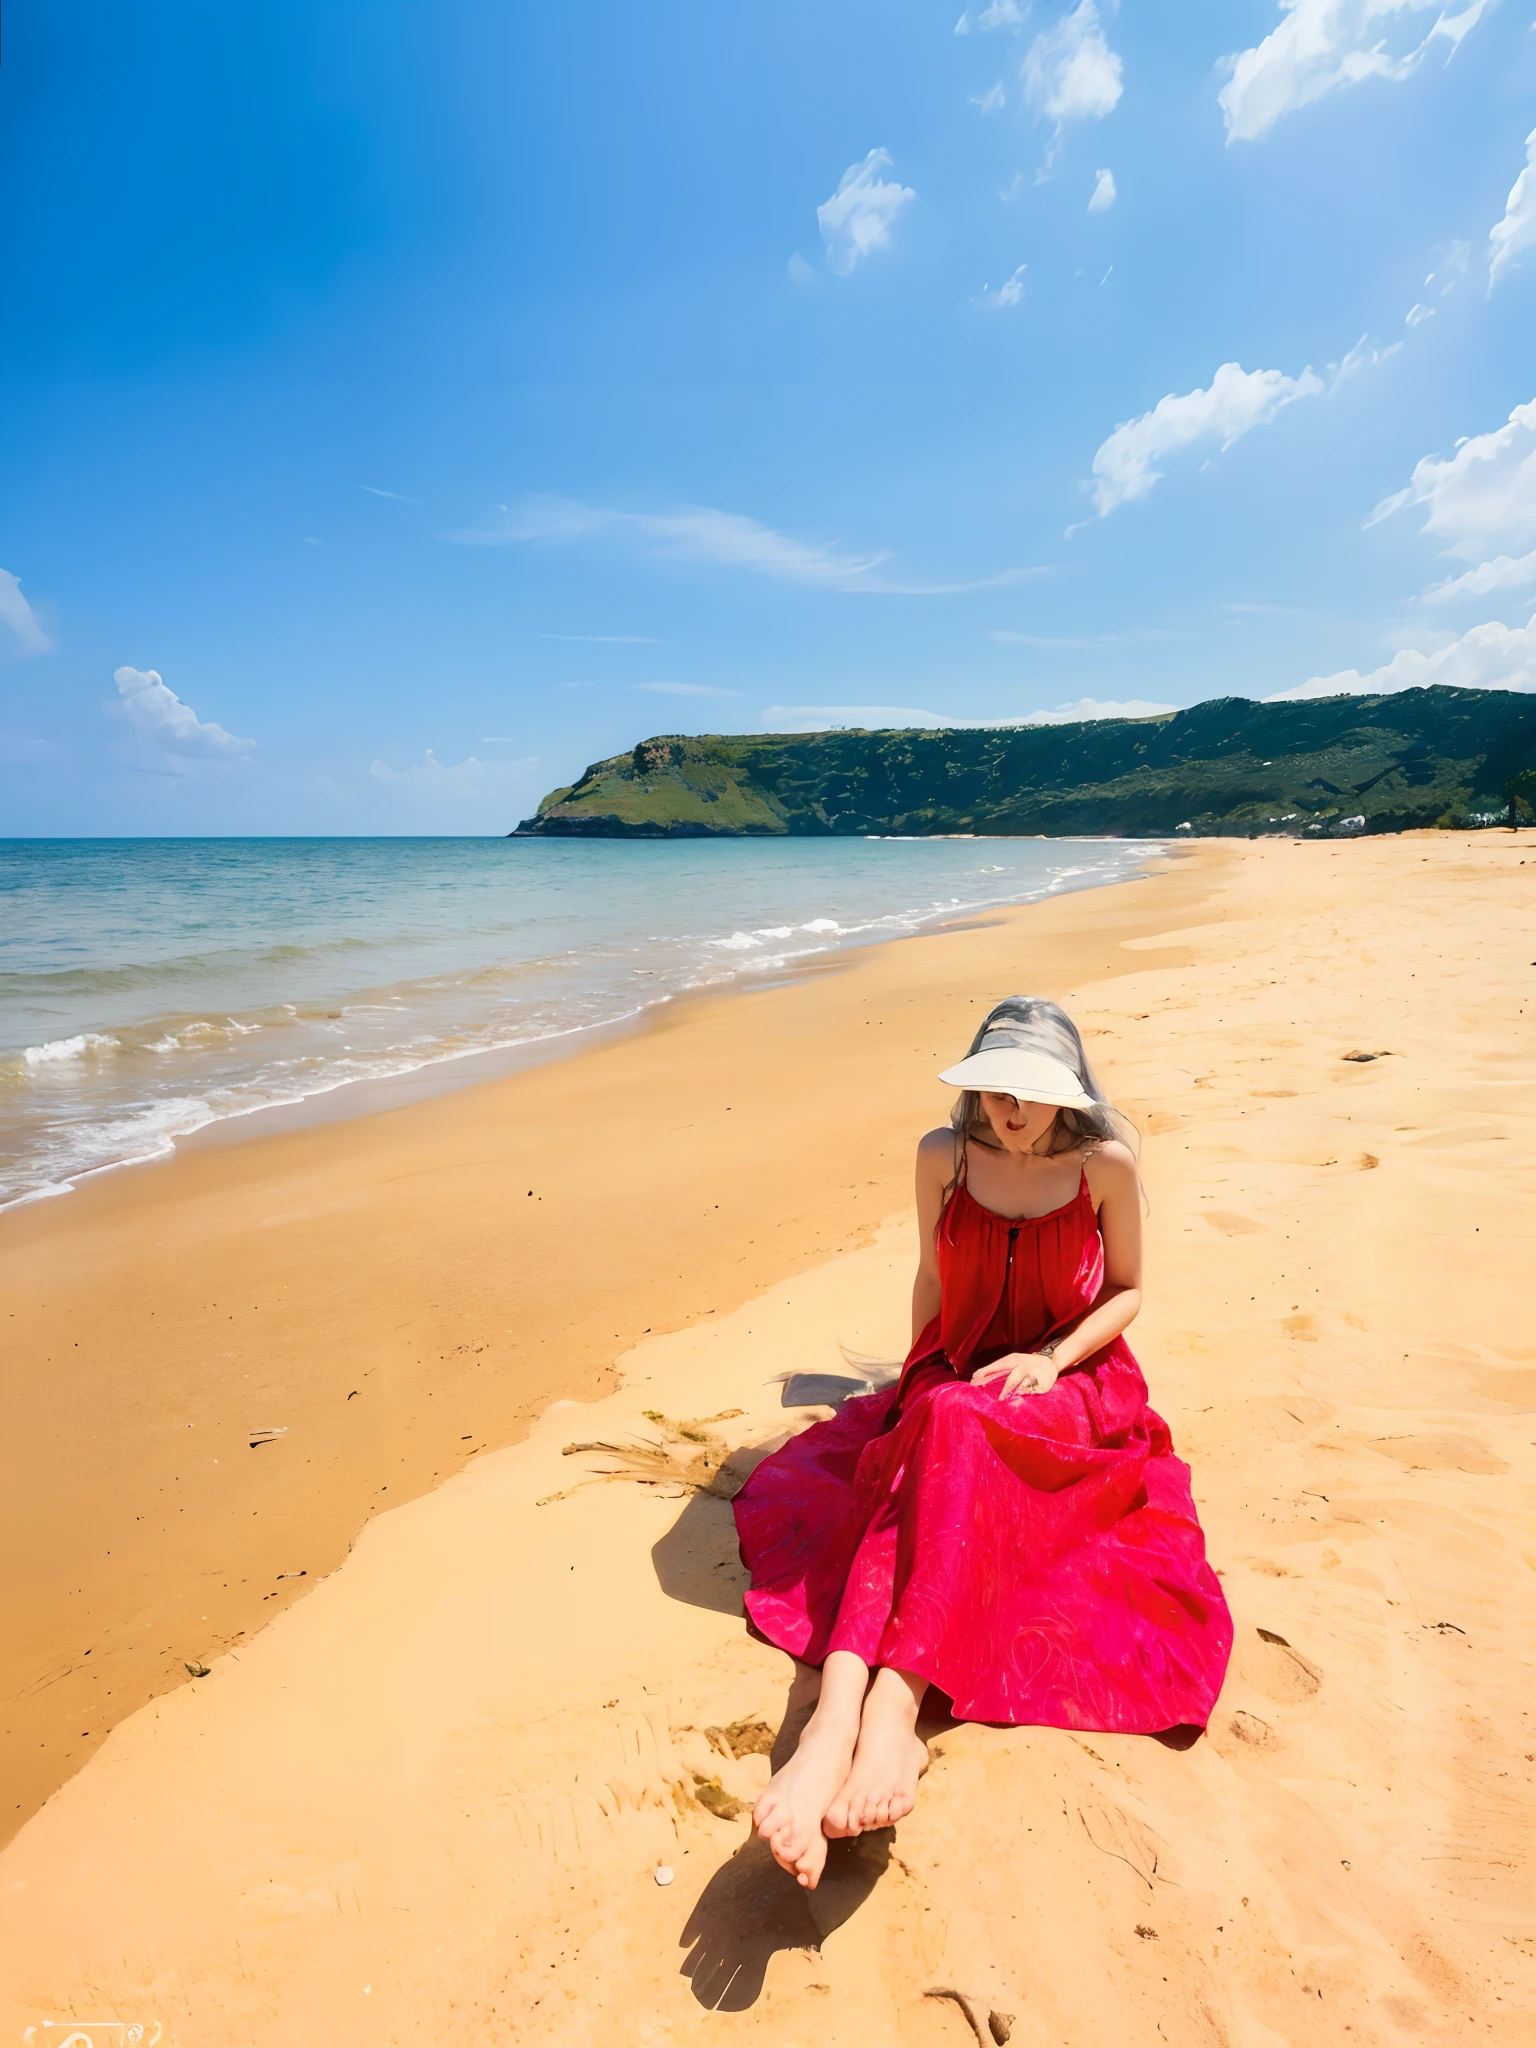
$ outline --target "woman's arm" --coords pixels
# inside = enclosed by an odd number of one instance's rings
[[[1061,1336],[1051,1358],[1040,1354],[1012,1354],[976,1371],[972,1383],[985,1384],[1002,1379],[1001,1396],[1049,1392],[1058,1375],[1109,1344],[1131,1325],[1142,1303],[1141,1188],[1135,1160],[1128,1148],[1115,1141],[1090,1155],[1087,1170],[1104,1246],[1104,1273],[1094,1304]]]
[[[1135,1160],[1127,1147],[1115,1142],[1091,1155],[1087,1168],[1091,1195],[1095,1198],[1104,1250],[1104,1274],[1093,1305],[1059,1342],[1054,1361],[1058,1372],[1082,1361],[1123,1333],[1136,1318],[1142,1302],[1142,1230],[1141,1187]]]
[[[937,1258],[937,1228],[942,1213],[945,1189],[954,1175],[956,1144],[953,1130],[941,1129],[927,1133],[918,1144],[916,1167],[916,1193],[919,1233],[919,1262],[912,1295],[912,1339],[914,1343],[940,1310],[941,1287]]]

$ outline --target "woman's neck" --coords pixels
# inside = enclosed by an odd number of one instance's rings
[[[1073,1146],[1050,1149],[1051,1134],[1047,1133],[1035,1146],[1019,1152],[1000,1143],[991,1131],[983,1135],[972,1131],[968,1136],[969,1141],[990,1152],[998,1158],[1012,1162],[1023,1168],[1043,1166],[1057,1160],[1065,1160],[1081,1148]]]

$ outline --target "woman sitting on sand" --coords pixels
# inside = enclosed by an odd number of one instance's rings
[[[916,1155],[920,1258],[913,1296],[913,1346],[897,1383],[798,1435],[756,1469],[734,1502],[753,1632],[822,1672],[819,1698],[795,1752],[759,1798],[754,1823],[780,1863],[813,1889],[825,1862],[827,1840],[890,1824],[911,1812],[928,1754],[915,1729],[925,1689],[936,1686],[963,1719],[1140,1734],[1207,1722],[1233,1641],[1225,1600],[1207,1560],[1188,1480],[1123,1335],[1141,1304],[1140,1176],[1069,1017],[1049,1000],[1016,996],[993,1008],[963,1061],[939,1077],[962,1090],[949,1127],[926,1134]]]

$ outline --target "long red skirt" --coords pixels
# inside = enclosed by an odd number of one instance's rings
[[[1129,1347],[1122,1339],[1060,1378],[1050,1392],[1003,1401],[994,1386],[973,1386],[943,1346],[949,1314],[920,1338],[897,1387],[849,1400],[835,1418],[813,1425],[756,1468],[734,1504],[743,1558],[752,1575],[746,1613],[759,1636],[813,1665],[835,1650],[922,1676],[948,1696],[961,1719],[1148,1733],[1208,1721],[1233,1641],[1227,1605],[1206,1556],[1186,1465],[1176,1456]],[[946,1289],[961,1267],[978,1285],[952,1289],[982,1335],[973,1363],[1020,1327],[1024,1349],[1093,1296],[1102,1254],[1086,1181],[1075,1204],[1021,1225],[982,1209],[961,1188],[947,1210],[940,1249]],[[998,1292],[991,1285],[1001,1252],[991,1226],[1012,1232]]]

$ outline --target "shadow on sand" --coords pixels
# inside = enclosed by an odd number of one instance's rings
[[[740,1618],[744,1613],[742,1594],[749,1580],[739,1558],[735,1525],[729,1501],[698,1491],[690,1496],[673,1526],[652,1546],[652,1559],[658,1583],[667,1597],[693,1606]]]
[[[808,1892],[775,1863],[766,1845],[752,1835],[706,1884],[679,1939],[686,1952],[681,1968],[700,2006],[720,2012],[746,2011],[760,1998],[770,1957],[784,1950],[818,1951],[823,1940],[854,1915],[870,1896],[891,1862],[894,1828],[830,1844],[826,1868],[815,1892]],[[740,1562],[733,1515],[728,1501],[703,1491],[690,1497],[674,1525],[652,1547],[657,1580],[667,1597],[718,1613],[742,1616],[747,1575]],[[839,1408],[849,1397],[867,1392],[874,1374],[790,1373],[783,1376],[782,1406],[787,1409]],[[819,1672],[798,1665],[769,1764],[777,1770],[793,1751],[819,1688]],[[780,1446],[782,1437],[756,1448],[751,1464]],[[739,1455],[731,1460],[739,1472],[748,1468]]]
[[[734,1522],[729,1502],[715,1494],[697,1491],[688,1500],[676,1522],[652,1547],[653,1564],[660,1587],[669,1598],[704,1609],[740,1617],[745,1613],[741,1599],[748,1577],[740,1562]],[[867,1391],[871,1378],[824,1373],[788,1373],[783,1376],[782,1404],[786,1409],[839,1408],[847,1398]],[[731,1456],[731,1467],[740,1478],[788,1439],[782,1435]]]
[[[831,1843],[826,1868],[816,1892],[807,1892],[775,1863],[765,1844],[753,1837],[708,1881],[679,1940],[687,1952],[680,1972],[689,1979],[696,2001],[709,2010],[746,2011],[760,1997],[770,1957],[783,1950],[819,1950],[821,1942],[847,1921],[865,1903],[889,1865],[895,1829],[884,1829],[855,1839]]]

